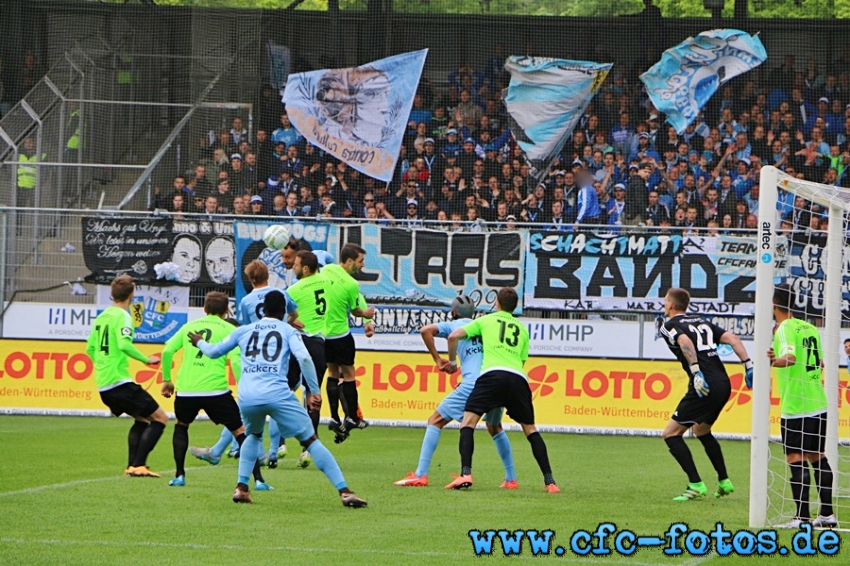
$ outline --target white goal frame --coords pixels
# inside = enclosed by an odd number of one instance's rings
[[[758,220],[754,351],[750,352],[754,365],[754,382],[752,394],[752,418],[749,527],[754,528],[767,527],[768,493],[768,474],[770,431],[770,396],[771,370],[765,354],[772,344],[773,313],[772,306],[776,251],[776,231],[780,222],[777,215],[778,186],[791,188],[793,193],[828,208],[829,216],[825,278],[824,328],[823,339],[825,352],[840,352],[843,227],[844,214],[850,207],[846,201],[836,196],[848,190],[796,179],[771,166],[766,166],[761,169]],[[838,463],[838,413],[839,357],[828,354],[825,358],[824,382],[827,400],[827,424],[826,455],[830,462]]]

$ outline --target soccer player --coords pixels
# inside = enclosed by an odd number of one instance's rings
[[[189,340],[187,332],[199,333],[212,343],[218,343],[234,331],[234,326],[225,320],[229,306],[229,298],[225,293],[212,291],[205,296],[204,309],[206,316],[186,324],[166,342],[162,355],[162,395],[169,399],[175,392],[175,385],[172,381],[171,365],[174,354],[183,348],[184,356],[178,376],[177,391],[174,406],[177,421],[173,436],[173,449],[176,468],[175,477],[168,482],[170,486],[185,486],[185,458],[189,443],[188,428],[202,409],[214,423],[223,425],[236,439],[240,447],[245,438],[245,431],[236,402],[229,388],[226,358],[212,359],[204,356]],[[263,480],[257,461],[254,471],[255,489],[262,490],[271,489]],[[229,357],[234,374],[238,377],[240,372],[238,351],[234,350]],[[202,458],[213,463],[206,454],[207,458]]]
[[[838,523],[833,511],[832,500],[833,473],[824,452],[827,422],[827,399],[820,377],[824,358],[818,329],[806,321],[795,318],[790,308],[790,290],[786,283],[775,288],[773,299],[773,313],[778,326],[774,335],[773,344],[767,353],[771,366],[777,368],[781,416],[781,432],[784,449],[791,474],[791,491],[796,504],[796,515],[784,527],[797,528],[810,521],[813,527],[837,527]],[[813,470],[821,505],[818,517],[811,521],[809,505],[810,463]]]
[[[483,414],[496,408],[505,407],[509,416],[520,425],[530,444],[535,458],[543,474],[545,487],[549,493],[560,493],[552,474],[546,446],[534,423],[534,411],[531,392],[523,367],[529,352],[529,335],[527,327],[516,319],[512,314],[518,303],[518,296],[513,288],[504,287],[497,292],[496,305],[497,311],[475,320],[451,332],[448,337],[448,360],[441,369],[450,373],[457,371],[457,355],[459,342],[464,339],[480,337],[483,347],[483,359],[481,365],[481,374],[465,404],[461,426],[459,446],[461,457],[461,473],[445,489],[458,489],[471,487],[474,481],[471,474],[475,427]]]
[[[237,307],[236,313],[239,324],[249,324],[257,321],[263,317],[263,301],[266,293],[273,289],[268,285],[269,275],[268,267],[262,262],[258,260],[254,260],[246,266],[244,272],[253,287],[252,292],[245,296]],[[218,442],[211,448],[202,448],[190,447],[191,453],[196,457],[215,465],[219,463],[221,456],[232,442],[230,457],[239,458],[239,445],[233,434],[225,427],[222,431]],[[281,437],[277,424],[272,419],[269,423],[270,446],[267,456],[264,452],[261,462],[267,459],[269,468],[276,468],[280,457],[285,457],[287,451],[285,439]]]
[[[325,360],[325,316],[327,312],[327,301],[326,294],[328,283],[319,271],[318,257],[312,252],[302,250],[297,252],[293,267],[294,274],[299,279],[286,290],[287,301],[296,304],[299,319],[303,325],[302,338],[316,369],[319,390],[311,391],[305,380],[306,397],[314,393],[320,393],[324,375],[327,366]],[[290,364],[288,380],[292,389],[296,389],[301,380],[301,373],[298,366]],[[314,434],[318,436],[319,410],[306,406],[313,425]],[[312,459],[309,452],[305,450],[299,459],[299,466],[307,467]],[[295,383],[293,388],[293,372]]]
[[[322,470],[339,492],[343,505],[350,507],[364,507],[368,504],[349,490],[337,462],[313,432],[313,425],[307,412],[299,402],[287,383],[287,377],[290,353],[294,353],[311,392],[318,391],[318,383],[314,365],[299,333],[283,321],[286,311],[286,299],[280,291],[275,290],[268,293],[264,301],[264,317],[258,322],[240,327],[218,344],[208,344],[200,333],[192,333],[188,337],[204,354],[212,358],[219,358],[237,346],[241,349],[242,375],[238,391],[238,401],[248,436],[241,448],[237,486],[232,501],[239,503],[252,503],[248,485],[248,476],[256,460],[263,451],[261,437],[267,415],[276,420],[283,435],[297,438],[304,448],[309,450],[317,467]],[[317,411],[321,404],[321,394],[310,394],[309,403]]]
[[[129,457],[125,475],[136,477],[162,477],[148,468],[146,462],[149,454],[155,447],[164,430],[168,420],[166,413],[158,405],[151,395],[132,380],[129,371],[128,356],[152,367],[156,367],[160,361],[159,355],[146,356],[133,345],[134,327],[128,309],[134,295],[134,283],[130,275],[120,275],[111,282],[111,293],[113,304],[98,315],[94,322],[94,329],[87,339],[86,353],[93,360],[96,382],[102,401],[116,417],[126,413],[135,419],[128,436]]]
[[[480,374],[483,350],[480,337],[461,340],[458,345],[462,381],[460,385],[441,402],[429,419],[420,453],[419,463],[415,472],[411,472],[404,478],[393,483],[398,486],[427,486],[430,463],[439,441],[442,429],[453,420],[461,421],[466,402]],[[454,299],[451,306],[452,321],[427,325],[421,328],[420,334],[437,367],[443,367],[446,361],[440,356],[435,343],[435,337],[447,338],[455,329],[460,328],[471,322],[475,307],[474,302],[467,296],[462,295]],[[518,489],[510,442],[501,425],[502,407],[488,411],[485,417],[487,428],[495,443],[499,455],[505,468],[505,479],[501,487],[507,489]]]
[[[370,319],[374,316],[375,307],[366,307],[359,290],[359,283],[353,278],[364,268],[366,251],[358,245],[349,242],[343,246],[340,252],[339,264],[328,264],[320,272],[329,284],[326,288],[327,302],[327,314],[325,318],[326,338],[325,342],[326,358],[329,374],[327,388],[332,415],[331,429],[336,432],[335,443],[343,442],[351,430],[367,428],[368,424],[358,413],[359,402],[355,379],[355,343],[349,327],[349,314],[366,319],[366,332],[370,335],[375,329]],[[346,417],[341,423],[338,414],[332,414],[339,399],[343,400],[343,407]],[[341,375],[341,381],[335,378]]]
[[[726,331],[696,315],[687,314],[690,298],[688,291],[681,288],[670,288],[665,297],[664,308],[667,319],[660,330],[661,335],[690,378],[687,392],[681,400],[662,434],[670,452],[688,476],[689,486],[673,501],[688,501],[706,496],[708,491],[699,474],[683,435],[690,427],[701,443],[718,476],[719,485],[714,495],[718,498],[731,494],[735,489],[728,476],[721,448],[716,438],[712,435],[711,428],[731,395],[731,384],[725,368],[717,351],[718,344],[723,343],[730,345],[745,367],[746,378],[751,382],[753,365],[740,339],[733,333]]]

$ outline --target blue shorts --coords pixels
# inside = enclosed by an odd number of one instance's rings
[[[463,382],[455,390],[443,399],[436,409],[440,416],[449,421],[453,421],[461,422],[463,417],[464,409],[467,399],[474,388],[474,383],[468,384]],[[484,416],[484,420],[489,424],[494,426],[501,424],[503,412],[503,408],[497,408],[487,412]]]
[[[283,438],[295,438],[302,443],[314,435],[312,422],[306,410],[293,393],[284,399],[276,402],[258,405],[240,406],[240,410],[246,429],[246,433],[261,436],[265,425],[266,415],[277,423]]]

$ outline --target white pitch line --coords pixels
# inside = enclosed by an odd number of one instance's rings
[[[94,483],[104,482],[123,479],[129,476],[117,475],[107,477],[79,480],[74,481],[40,486],[13,491],[5,492],[0,492],[0,498],[37,493],[48,490],[65,488]],[[188,471],[190,470],[194,471],[207,469],[212,466],[204,466],[200,467],[190,467],[184,468]],[[157,472],[164,476],[173,474],[176,470],[166,470],[168,471]]]

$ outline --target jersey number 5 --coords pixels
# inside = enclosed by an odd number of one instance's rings
[[[326,313],[327,307],[327,302],[323,295],[324,295],[325,289],[319,289],[314,292],[314,296],[316,305],[315,311],[317,315],[322,316]]]

